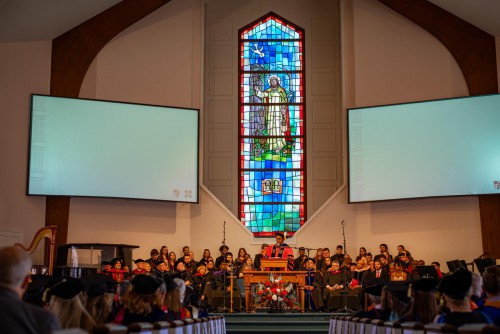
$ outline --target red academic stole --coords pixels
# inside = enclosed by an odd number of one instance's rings
[[[273,257],[282,258],[285,247],[284,248],[283,244],[278,248],[275,243],[274,247],[273,245],[272,253]]]

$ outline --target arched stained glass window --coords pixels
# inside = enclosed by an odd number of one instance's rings
[[[306,214],[305,181],[304,88],[304,30],[271,13],[239,30],[239,79],[240,161],[239,165],[240,185],[240,218],[244,225],[256,236],[273,236],[276,231],[285,231],[289,235],[293,235],[304,222]]]

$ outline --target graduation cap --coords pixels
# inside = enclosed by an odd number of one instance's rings
[[[70,277],[59,277],[61,278],[52,279],[49,283],[46,290],[44,292],[43,300],[46,301],[48,296],[55,296],[64,299],[69,300],[75,297],[85,289],[85,287],[81,279],[78,279]]]
[[[275,236],[281,236],[284,240],[285,238],[285,234],[282,232],[275,232]]]
[[[141,294],[145,295],[154,293],[158,289],[161,284],[161,280],[155,277],[148,275],[137,275],[132,279],[131,283],[133,287],[133,290],[139,294]]]
[[[410,301],[409,292],[409,287],[407,283],[405,282],[400,282],[395,281],[391,282],[387,282],[387,288],[390,294],[394,297],[401,301],[406,302]]]
[[[374,284],[372,285],[366,286],[366,290],[365,288],[366,293],[370,294],[374,296],[381,296],[384,285],[379,283],[378,284]]]
[[[171,291],[177,288],[178,286],[175,281],[175,280],[173,279],[178,278],[177,275],[173,274],[175,275],[169,275],[164,277],[164,280],[166,285],[167,291]]]
[[[450,274],[444,276],[439,283],[437,287],[437,290],[453,299],[462,299],[466,297],[468,293],[472,283],[472,274],[468,270],[462,269],[458,269]]]
[[[146,262],[144,260],[139,258],[139,259],[134,260],[134,263],[137,264],[137,263]]]
[[[420,278],[411,284],[411,289],[418,291],[427,292],[435,291],[439,282],[436,279],[432,278]]]
[[[111,276],[100,274],[94,276],[83,278],[82,279],[85,289],[86,293],[88,297],[97,297],[103,295],[108,292],[113,292],[113,285],[116,285]]]
[[[23,300],[29,303],[38,305],[42,305],[42,297],[45,289],[51,278],[50,276],[44,275],[33,275],[25,293],[23,296]]]

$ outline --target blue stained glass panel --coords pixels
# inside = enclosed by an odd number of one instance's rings
[[[240,217],[243,224],[257,236],[273,236],[273,231],[284,231],[295,233],[305,221],[305,183],[304,160],[305,153],[304,132],[304,103],[303,30],[275,16],[267,16],[256,23],[240,30],[240,74],[239,78],[240,90],[240,162],[239,166],[241,182],[240,194]]]

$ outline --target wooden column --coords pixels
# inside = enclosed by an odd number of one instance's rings
[[[437,38],[450,52],[457,62],[466,80],[470,95],[478,95],[498,93],[495,37],[485,32],[426,0],[377,0],[426,30]],[[480,195],[479,200],[479,205],[481,220],[481,228],[483,247],[483,252],[488,252],[491,257],[500,259],[500,247],[497,246],[500,239],[500,195]]]
[[[112,7],[56,38],[52,42],[51,76],[50,91],[52,96],[73,97],[78,97],[86,72],[94,59],[103,47],[117,35],[130,26],[170,1],[171,0],[125,0]],[[70,197],[60,196],[48,197],[46,201],[46,209],[45,226],[57,225],[56,248],[60,245],[67,243],[68,226],[70,203]]]

